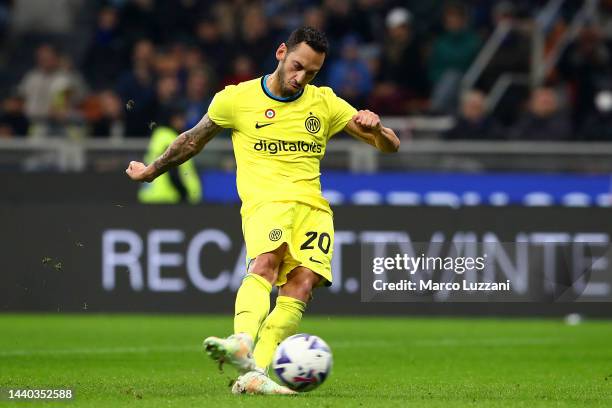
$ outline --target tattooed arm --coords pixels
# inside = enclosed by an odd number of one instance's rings
[[[201,151],[204,146],[217,134],[223,129],[216,124],[205,114],[198,124],[191,129],[180,134],[161,156],[152,163],[147,166],[141,162],[131,161],[126,171],[131,180],[150,182],[171,168],[180,165]]]

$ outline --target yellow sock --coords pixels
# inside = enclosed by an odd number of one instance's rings
[[[236,296],[234,322],[234,334],[243,332],[251,335],[253,341],[256,339],[259,328],[269,312],[270,308],[270,294],[272,287],[268,281],[259,275],[249,273],[244,278]]]
[[[275,307],[265,320],[259,332],[259,339],[256,344],[253,355],[257,366],[265,369],[272,361],[277,345],[286,338],[296,333],[299,324],[306,306],[305,303],[297,299],[285,296],[278,296]]]

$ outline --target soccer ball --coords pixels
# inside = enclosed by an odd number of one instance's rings
[[[304,392],[313,390],[323,383],[330,373],[332,365],[332,354],[328,345],[320,338],[316,336],[307,334],[296,334],[284,340],[277,348],[273,362],[273,368],[276,374],[283,383],[288,387],[294,390]]]

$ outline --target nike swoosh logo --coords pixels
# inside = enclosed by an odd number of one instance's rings
[[[309,260],[316,263],[322,264],[323,262],[313,259],[315,258],[310,257]]]
[[[259,124],[258,121],[255,125],[255,128],[258,129],[274,124],[272,123]]]

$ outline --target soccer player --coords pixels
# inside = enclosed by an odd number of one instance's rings
[[[329,138],[342,130],[384,152],[397,152],[400,142],[394,132],[382,125],[379,116],[367,110],[358,111],[336,95],[330,88],[309,85],[322,66],[328,51],[328,43],[324,34],[312,28],[304,27],[296,30],[276,50],[277,68],[273,73],[260,78],[229,86],[216,94],[206,114],[196,126],[180,135],[157,160],[148,165],[132,161],[126,171],[133,180],[150,182],[171,168],[184,162],[198,153],[222,128],[230,128],[237,165],[237,186],[241,201],[242,228],[247,250],[247,272],[236,295],[234,321],[234,334],[226,338],[210,337],[204,340],[204,349],[216,361],[233,365],[241,373],[231,389],[235,393],[270,394],[290,394],[294,392],[272,381],[267,375],[267,367],[271,364],[276,347],[283,339],[295,333],[314,288],[332,285],[331,263],[334,236],[332,212],[327,201],[321,196],[320,165]],[[273,284],[280,288],[274,309],[270,313],[270,295]]]

